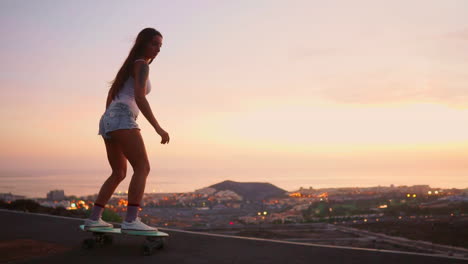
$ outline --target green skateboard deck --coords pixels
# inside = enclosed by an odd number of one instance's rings
[[[97,246],[101,246],[108,245],[112,244],[113,240],[111,234],[118,235],[127,235],[142,236],[146,238],[142,248],[143,255],[150,255],[157,249],[161,249],[167,247],[167,239],[169,236],[169,234],[159,231],[155,232],[139,231],[129,231],[122,233],[120,228],[93,228],[85,229],[85,225],[80,225],[79,227],[82,231],[89,232],[93,233],[93,238],[85,239],[82,244],[83,248],[87,249],[91,249]]]

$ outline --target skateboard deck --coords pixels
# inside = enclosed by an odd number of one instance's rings
[[[120,228],[93,228],[85,229],[85,225],[80,225],[79,227],[82,231],[89,232],[93,234],[93,239],[85,239],[82,244],[83,248],[87,249],[91,249],[98,245],[100,246],[112,244],[113,240],[111,234],[118,235],[125,235],[142,236],[146,238],[142,248],[143,255],[150,255],[157,249],[161,249],[167,246],[167,237],[169,237],[169,234],[159,231],[155,232],[139,231],[129,231],[122,233]]]

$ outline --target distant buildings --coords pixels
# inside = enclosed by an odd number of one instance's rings
[[[47,200],[52,201],[56,201],[65,200],[65,195],[63,190],[52,190],[47,193]]]
[[[240,201],[243,199],[242,196],[239,195],[233,191],[229,190],[223,190],[214,194],[218,202],[233,201]]]
[[[207,187],[205,188],[199,189],[194,192],[196,194],[200,194],[204,197],[207,197],[215,193],[217,190],[213,188]]]
[[[458,195],[452,195],[454,196],[450,196],[442,197],[436,200],[424,203],[422,203],[418,206],[421,208],[443,208],[455,203],[459,203],[468,202],[468,196]]]
[[[21,199],[25,199],[25,196],[18,195],[14,195],[11,193],[0,193],[0,200],[2,200],[6,202],[10,202]]]
[[[406,185],[395,187],[392,183],[389,187],[382,186],[366,187],[348,187],[328,188],[314,189],[311,187],[307,189],[300,187],[300,189],[292,192],[287,192],[290,197],[302,198],[311,197],[331,198],[331,197],[335,200],[346,200],[346,197],[349,197],[354,200],[363,199],[373,199],[389,193],[398,193],[415,195],[430,194],[430,191],[434,189],[427,185],[422,185],[404,186]]]
[[[41,205],[41,206],[54,208],[61,207],[68,209],[72,208],[71,207],[71,202],[66,200],[55,201],[49,200],[51,201],[43,201],[38,203]],[[75,207],[74,209],[76,209]]]

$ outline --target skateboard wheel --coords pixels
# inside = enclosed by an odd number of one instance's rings
[[[91,249],[95,247],[95,243],[96,243],[94,239],[85,239],[82,244],[82,247],[85,249]]]
[[[160,249],[168,248],[167,247],[167,239],[163,238],[159,238],[159,244],[157,248]]]

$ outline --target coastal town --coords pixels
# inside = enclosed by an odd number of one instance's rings
[[[243,196],[230,189],[218,190],[212,187],[208,187],[191,192],[181,193],[145,193],[140,215],[147,218],[152,224],[163,226],[182,227],[217,227],[248,224],[271,223],[279,224],[286,223],[317,222],[349,223],[385,221],[386,216],[393,216],[400,220],[431,217],[452,205],[468,203],[468,189],[453,189],[432,188],[428,185],[363,187],[343,188],[331,188],[315,189],[311,187],[288,192],[266,183],[256,183],[260,185],[265,185],[271,188],[263,193],[256,192],[258,197],[251,197],[247,194]],[[63,190],[54,190],[47,193],[47,198],[41,199],[35,199],[40,205],[48,207],[63,207],[69,210],[89,210],[98,194],[79,197],[67,197]],[[107,209],[121,216],[125,213],[127,202],[127,192],[119,192],[114,194],[108,204]],[[6,193],[2,193],[0,199],[8,203],[27,197]],[[450,216],[465,216],[464,212],[456,209],[445,213]],[[238,188],[242,188],[242,184],[247,186],[252,183],[238,183]],[[221,184],[236,182],[226,181]],[[400,211],[394,210],[400,207]]]
[[[368,247],[377,247],[376,241],[380,241],[380,248],[394,249],[396,245],[390,246],[389,239],[376,239],[376,234],[406,237],[413,235],[417,239],[414,229],[419,229],[423,232],[435,234],[425,240],[468,249],[463,233],[468,222],[468,189],[448,189],[431,187],[427,185],[332,188],[301,188],[294,191],[286,191],[268,183],[245,183],[230,181],[226,181],[191,192],[179,193],[145,193],[139,215],[148,224],[159,227],[281,239],[338,245],[346,245]],[[77,196],[65,196],[64,190],[51,190],[45,198],[37,198],[33,201],[42,207],[57,208],[86,217],[97,195]],[[103,218],[118,223],[125,216],[127,201],[127,192],[116,192],[107,205]],[[0,197],[3,204],[13,204],[28,198],[4,192]],[[356,239],[360,232],[377,232],[365,239]],[[412,252],[418,247],[413,246]]]

